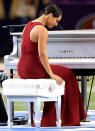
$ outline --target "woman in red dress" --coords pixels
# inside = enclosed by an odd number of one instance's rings
[[[45,13],[38,18],[32,21],[28,22],[23,32],[21,50],[21,55],[17,68],[18,73],[20,77],[21,78],[26,79],[30,79],[49,78],[54,79],[59,84],[61,84],[64,79],[65,83],[65,92],[64,96],[61,97],[62,101],[61,114],[62,126],[71,126],[80,125],[80,121],[85,118],[86,118],[86,114],[84,110],[84,107],[80,93],[76,78],[73,72],[69,69],[63,66],[57,65],[50,65],[48,59],[48,57],[46,51],[48,35],[48,32],[45,26],[48,26],[48,28],[53,28],[51,27],[57,26],[58,22],[61,20],[62,15],[62,11],[55,5],[50,5],[45,8]],[[56,126],[56,120],[55,103],[53,102],[46,102],[44,105],[43,115],[42,117],[41,126]],[[33,107],[31,103],[31,112],[33,116]],[[32,123],[33,125],[33,120],[31,115]]]

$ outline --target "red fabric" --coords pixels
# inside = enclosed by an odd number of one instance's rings
[[[80,125],[80,120],[86,118],[86,113],[85,113],[83,104],[82,100],[78,86],[76,78],[73,72],[69,69],[63,66],[57,65],[50,65],[52,70],[54,73],[55,74],[61,77],[65,80],[65,92],[64,96],[61,97],[62,103],[61,112],[62,126],[71,126]],[[43,78],[49,78],[49,76],[42,65],[38,54],[38,44],[36,43],[31,42],[29,38],[30,31],[31,31],[33,27],[40,24],[40,25],[42,24],[38,22],[32,23],[32,21],[30,21],[27,25],[23,34],[22,40],[21,51],[21,55],[17,68],[18,73],[21,79],[22,78],[26,79]],[[41,124],[41,126],[56,126],[56,120],[55,103],[53,102],[46,102],[44,106],[43,114]],[[31,112],[33,116],[33,110],[31,109]],[[33,107],[33,105],[31,103],[31,108],[34,108]],[[33,120],[32,121],[33,123]]]

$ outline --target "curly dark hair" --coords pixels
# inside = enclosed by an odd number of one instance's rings
[[[45,15],[47,15],[51,13],[53,14],[53,17],[60,17],[58,16],[62,15],[62,11],[61,10],[57,5],[53,4],[49,5],[45,8]]]

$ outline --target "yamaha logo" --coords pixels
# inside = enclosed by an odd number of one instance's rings
[[[63,54],[65,53],[68,54],[66,53],[70,54],[73,53],[73,50],[59,50],[59,53]]]

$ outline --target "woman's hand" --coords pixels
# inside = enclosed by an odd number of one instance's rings
[[[50,77],[55,80],[56,80],[57,84],[61,85],[64,80],[60,77],[57,75],[54,74]]]

